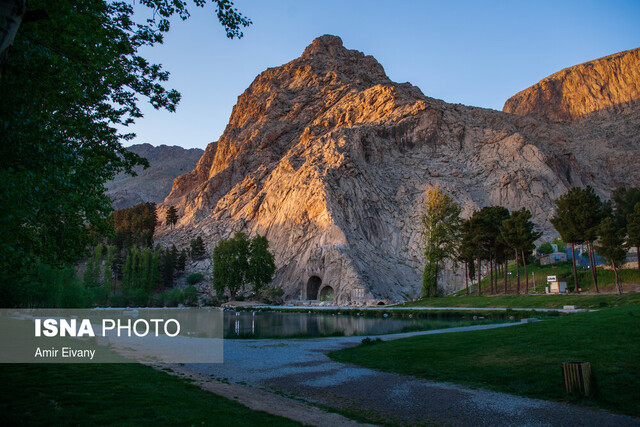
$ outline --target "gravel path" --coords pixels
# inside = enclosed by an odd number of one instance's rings
[[[457,385],[434,382],[414,377],[382,372],[332,361],[326,354],[330,351],[358,344],[364,337],[331,337],[333,338],[286,340],[225,340],[225,362],[221,364],[187,364],[183,368],[203,378],[239,384],[243,390],[262,393],[269,391],[304,399],[310,402],[363,414],[381,423],[397,423],[463,426],[511,426],[515,425],[538,426],[640,426],[640,419],[562,403],[543,401],[487,391],[466,389]],[[498,324],[463,327],[441,330],[388,335],[381,338],[386,340],[418,335],[513,326],[515,334],[518,324]],[[313,425],[333,425],[332,421],[318,418],[313,421],[302,421]],[[287,416],[274,409],[273,413]]]

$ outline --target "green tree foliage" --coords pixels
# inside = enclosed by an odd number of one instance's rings
[[[140,290],[149,294],[156,290],[161,280],[161,276],[159,268],[160,262],[160,255],[159,251],[147,248],[139,249],[134,247],[129,250],[124,263],[122,285],[124,291],[130,292],[134,290]]]
[[[574,274],[574,285],[577,290],[577,274],[575,266],[575,244],[586,242],[589,254],[593,282],[596,292],[599,292],[593,247],[593,243],[597,238],[600,223],[610,212],[610,205],[603,203],[592,187],[588,186],[584,188],[574,187],[555,201],[557,207],[555,216],[551,219],[551,223],[560,234],[563,240],[571,245]]]
[[[96,287],[100,286],[101,272],[104,248],[102,244],[98,244],[94,249],[93,254],[88,258],[83,278],[85,288],[89,288]]]
[[[236,299],[236,294],[247,285],[252,285],[254,290],[258,293],[271,281],[275,272],[275,266],[272,255],[268,250],[268,242],[265,237],[257,235],[250,241],[245,233],[240,232],[235,234],[233,238],[219,241],[213,252],[213,286],[219,296],[224,294],[227,289],[231,295],[232,299]]]
[[[638,266],[638,274],[640,278],[640,217],[638,213],[640,202],[640,188],[618,188],[613,192],[612,197],[615,207],[615,217],[621,226],[625,227],[628,238],[628,243],[630,247],[635,247],[636,251]]]
[[[566,250],[566,246],[565,242],[561,239],[557,237],[553,237],[551,244],[552,243],[556,245],[559,252],[563,252]]]
[[[546,255],[553,253],[554,251],[552,244],[549,242],[544,242],[544,243],[537,247],[537,249],[536,249],[539,254]]]
[[[213,254],[213,286],[218,295],[222,295],[227,288],[230,292],[232,299],[235,299],[237,292],[243,288],[247,281],[247,275],[249,263],[249,239],[245,233],[240,232],[235,234],[233,238],[226,240],[221,240],[214,249]]]
[[[611,263],[615,276],[615,282],[618,293],[622,295],[622,288],[619,282],[618,273],[619,266],[623,264],[626,258],[626,249],[624,248],[625,238],[625,229],[614,217],[610,216],[602,221],[598,230],[600,237],[596,248],[599,254],[603,256],[607,261]]]
[[[128,249],[135,246],[140,248],[153,246],[153,236],[157,222],[156,207],[155,203],[148,202],[139,204],[129,208],[121,209],[114,211],[110,216],[109,220],[114,230],[114,234],[109,240],[110,243],[121,249]]]
[[[190,252],[192,259],[197,260],[204,258],[206,255],[206,249],[202,237],[198,236],[197,238],[190,241]]]
[[[495,294],[497,286],[494,282],[494,278],[497,278],[496,266],[496,257],[498,250],[498,245],[502,243],[500,232],[502,221],[509,218],[509,212],[506,208],[498,206],[483,207],[482,209],[473,213],[466,230],[469,235],[466,238],[474,249],[474,255],[477,261],[477,273],[478,287],[477,292],[479,296],[482,293],[480,283],[481,261],[485,260],[489,262],[489,272],[490,276],[491,292]]]
[[[167,211],[166,218],[166,225],[168,225],[172,227],[177,223],[178,219],[177,211],[175,207],[174,206],[170,206]]]
[[[515,252],[517,275],[517,287],[516,292],[520,294],[519,262],[521,258],[525,267],[526,287],[525,292],[528,293],[528,277],[526,259],[530,251],[536,246],[532,243],[542,235],[535,228],[534,224],[530,220],[532,216],[530,210],[523,208],[512,213],[510,217],[502,222],[501,229],[501,236],[506,245]]]
[[[636,247],[636,254],[638,265],[638,274],[640,278],[640,202],[635,205],[633,212],[627,215],[627,225],[628,241],[629,245]]]
[[[268,239],[264,236],[257,235],[250,241],[247,280],[250,285],[256,294],[260,295],[261,291],[272,281],[276,270],[275,262],[273,254],[268,251]]]
[[[465,279],[466,295],[470,294],[468,281],[474,279],[475,275],[475,268],[474,259],[476,247],[473,238],[471,227],[471,221],[468,219],[461,222],[460,231],[460,243],[458,247],[458,260],[464,264],[465,268]]]
[[[107,246],[107,250],[103,274],[102,284],[106,295],[108,295],[114,291],[115,291],[115,277],[114,266],[118,257],[118,251],[116,246],[110,245]]]
[[[19,8],[2,8],[3,22],[15,22],[14,27],[2,35],[0,58],[0,182],[0,270],[3,281],[25,274],[35,260],[54,265],[75,261],[83,255],[93,230],[102,233],[108,230],[107,216],[111,210],[111,202],[104,192],[104,183],[121,171],[132,173],[135,165],[149,165],[145,160],[125,149],[121,143],[134,137],[118,131],[143,115],[137,103],[140,97],[146,98],[155,108],[174,111],[180,97],[176,91],[165,88],[168,72],[141,57],[138,50],[162,43],[171,16],[188,17],[187,3],[182,1],[142,0],[140,4],[148,7],[134,14],[132,3],[121,1],[91,0],[30,0],[26,11]],[[242,37],[240,28],[252,23],[234,9],[230,0],[212,0],[218,20],[225,28],[228,37]],[[49,18],[20,24],[25,13],[43,8]],[[207,1],[194,0],[194,6],[203,6]],[[148,19],[135,20],[147,11]]]
[[[460,230],[460,206],[448,195],[444,193],[436,186],[428,189],[426,193],[425,212],[422,217],[423,231],[426,240],[425,255],[426,262],[423,275],[422,288],[423,296],[437,296],[437,281],[439,272],[443,267],[443,263],[448,259],[456,259]]]
[[[176,267],[175,267],[177,272],[184,272],[184,271],[186,267],[187,253],[186,249],[182,249],[180,252],[176,262]]]
[[[169,287],[173,286],[174,282],[174,277],[176,273],[176,268],[178,260],[179,255],[176,247],[173,244],[170,249],[158,249],[159,255],[159,264],[160,274],[162,279],[162,283],[164,287]]]

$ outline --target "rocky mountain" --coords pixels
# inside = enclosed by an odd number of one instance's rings
[[[604,110],[615,115],[626,109],[637,109],[636,101],[640,98],[640,48],[622,52],[564,69],[542,80],[538,83],[518,93],[506,101],[502,111],[520,115],[531,115],[545,119],[557,121],[570,121],[593,112]]]
[[[225,132],[217,143],[210,144],[194,170],[177,178],[159,213],[171,204],[178,207],[180,219],[175,229],[160,228],[155,241],[183,245],[200,234],[212,248],[219,239],[229,237],[237,231],[267,235],[278,268],[273,285],[283,287],[286,298],[303,299],[331,298],[342,304],[404,299],[419,294],[424,259],[421,226],[425,189],[436,184],[462,204],[465,217],[481,206],[499,204],[513,210],[527,206],[539,226],[549,234],[555,199],[572,186],[592,185],[604,197],[616,186],[640,179],[640,110],[628,108],[613,117],[593,112],[568,123],[551,121],[532,115],[524,116],[448,103],[425,96],[416,86],[391,82],[375,58],[344,48],[339,37],[323,35],[307,47],[300,58],[261,73],[238,99]],[[451,272],[442,279],[450,287],[457,283]]]
[[[192,170],[204,152],[200,149],[187,149],[177,146],[170,146],[162,145],[155,147],[149,144],[138,144],[130,146],[128,150],[148,159],[150,167],[145,170],[140,166],[135,168],[137,176],[133,177],[123,173],[118,174],[114,179],[106,184],[107,190],[106,194],[113,200],[113,207],[117,209],[126,208],[139,203],[148,202],[161,203],[171,190],[174,178]]]

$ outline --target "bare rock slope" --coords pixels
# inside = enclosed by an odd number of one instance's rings
[[[169,146],[163,145],[156,147],[149,144],[138,144],[127,148],[128,150],[148,159],[150,167],[145,170],[140,166],[135,168],[137,176],[133,177],[123,173],[119,174],[111,181],[106,184],[107,194],[113,201],[112,206],[116,209],[127,208],[139,203],[148,202],[161,203],[171,190],[174,178],[188,171],[192,170],[204,152],[200,149],[187,149],[177,146]]]
[[[600,110],[607,110],[615,114],[626,108],[635,108],[634,104],[640,97],[640,48],[618,53],[564,69],[542,80],[538,83],[518,93],[506,101],[502,111],[522,115],[531,115],[557,121],[569,121]]]
[[[482,206],[498,204],[514,209],[529,207],[541,228],[549,233],[554,200],[572,186],[592,184],[602,196],[618,185],[640,179],[640,116],[637,109],[627,109],[614,118],[593,113],[568,125],[490,110],[451,104],[424,96],[416,86],[391,82],[375,58],[344,48],[338,36],[322,36],[309,45],[300,58],[261,73],[238,99],[225,132],[217,143],[210,144],[194,170],[177,178],[164,204],[179,207],[180,221],[175,229],[160,228],[155,239],[185,245],[194,236],[203,235],[211,249],[219,239],[231,236],[236,231],[265,234],[276,257],[277,271],[273,285],[283,287],[288,298],[309,299],[332,296],[338,303],[396,300],[419,294],[424,244],[420,232],[425,189],[436,184],[462,204],[464,216]],[[449,288],[457,283],[451,274],[442,278]]]

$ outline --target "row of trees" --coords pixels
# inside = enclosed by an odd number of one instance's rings
[[[515,259],[518,266],[521,259],[525,269],[525,277],[527,255],[534,247],[533,242],[542,235],[536,231],[531,219],[531,213],[525,209],[510,213],[506,208],[499,206],[486,207],[474,212],[469,219],[464,220],[460,218],[461,207],[450,197],[437,187],[426,190],[425,212],[422,217],[423,231],[427,242],[425,252],[426,263],[423,275],[423,296],[434,296],[438,294],[438,275],[447,259],[455,263],[462,262],[465,266],[465,278],[468,292],[468,278],[478,276],[477,294],[482,295],[479,277],[483,261],[488,262],[490,281],[490,293],[498,293],[498,270],[502,267],[504,273],[509,259]],[[520,293],[520,278],[518,272],[516,293]],[[505,294],[507,285],[505,273],[504,287]],[[528,290],[528,276],[526,282],[526,293]]]
[[[625,260],[628,246],[636,247],[637,253],[640,245],[640,188],[619,188],[614,191],[610,201],[603,202],[591,186],[585,188],[573,187],[556,201],[557,208],[556,214],[551,220],[552,224],[566,242],[571,246],[575,284],[577,289],[577,279],[575,259],[575,244],[586,244],[590,262],[592,278],[595,291],[599,292],[597,277],[594,247],[611,265],[614,271],[616,287],[619,293],[623,293],[618,276],[618,268]],[[640,253],[638,253],[638,272],[640,277]]]
[[[447,260],[464,263],[468,291],[468,278],[478,277],[477,293],[481,296],[480,275],[483,261],[487,263],[491,293],[498,293],[498,272],[502,268],[504,281],[504,294],[507,292],[507,267],[509,260],[516,260],[516,292],[520,294],[520,261],[524,267],[525,278],[525,294],[529,290],[529,281],[527,271],[527,260],[534,247],[534,243],[541,235],[531,220],[531,212],[525,208],[512,212],[501,206],[489,206],[474,212],[469,219],[461,220],[459,205],[436,186],[426,191],[425,212],[422,217],[423,229],[426,240],[425,256],[426,260],[423,276],[423,296],[437,295],[438,275]],[[575,286],[577,290],[577,274],[575,262],[575,244],[586,244],[588,250],[594,287],[599,292],[597,278],[594,248],[612,264],[617,290],[622,293],[617,269],[625,260],[628,246],[640,247],[640,188],[618,189],[612,194],[611,201],[603,202],[591,187],[573,188],[556,200],[557,210],[551,222],[566,243],[571,246]],[[640,276],[640,252],[638,252],[638,272]]]

